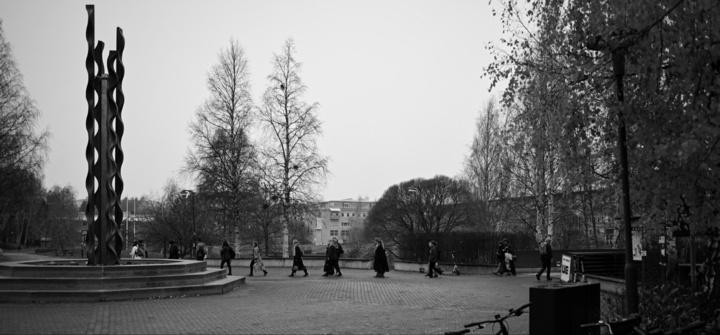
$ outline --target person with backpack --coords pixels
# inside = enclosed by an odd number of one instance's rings
[[[304,277],[307,277],[309,275],[307,269],[304,265],[302,257],[303,256],[303,252],[297,240],[293,240],[293,264],[292,271],[289,277],[294,277],[296,272],[300,270],[304,270]]]
[[[552,252],[551,241],[551,236],[547,236],[544,242],[540,246],[540,257],[542,265],[541,270],[536,274],[536,278],[539,282],[541,276],[543,272],[547,269],[547,282],[552,280],[550,276],[551,267],[553,258]]]
[[[205,248],[205,244],[202,242],[200,238],[198,238],[197,248],[196,253],[196,259],[199,261],[201,261],[205,259],[207,254],[207,252]]]
[[[253,257],[250,264],[250,272],[249,276],[253,276],[253,271],[257,266],[257,270],[262,270],[264,273],[265,277],[268,273],[265,269],[260,255],[260,251],[257,242],[253,242]]]
[[[169,254],[168,258],[171,259],[179,259],[179,249],[173,240],[170,240],[169,243],[169,250],[168,248]]]
[[[232,275],[231,262],[231,260],[235,258],[236,255],[234,250],[230,247],[227,241],[224,241],[222,245],[221,252],[220,251],[221,261],[220,268],[223,269],[223,265],[227,263],[228,271],[228,275]]]

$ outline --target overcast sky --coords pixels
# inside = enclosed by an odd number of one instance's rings
[[[187,152],[191,147],[188,127],[196,110],[209,96],[205,77],[217,60],[218,52],[234,37],[244,48],[249,61],[253,98],[257,105],[268,82],[273,54],[280,53],[287,38],[295,39],[296,59],[303,63],[301,77],[307,87],[306,103],[319,102],[323,133],[318,141],[320,153],[331,158],[329,181],[320,195],[325,201],[366,196],[375,201],[393,184],[419,177],[428,178],[438,175],[457,176],[469,151],[479,110],[490,97],[488,80],[482,77],[482,69],[492,60],[485,44],[498,39],[501,31],[499,20],[491,14],[488,1],[366,1],[152,1],[95,1],[95,38],[106,43],[104,58],[116,47],[115,28],[122,27],[126,39],[123,119],[125,123],[123,176],[125,184],[124,196],[158,195],[169,178],[178,178]],[[45,168],[45,187],[72,185],[80,198],[85,197],[84,182],[87,170],[84,153],[87,142],[85,89],[87,74],[84,66],[87,49],[85,34],[87,22],[86,1],[50,1],[0,0],[0,16],[6,39],[10,43],[27,89],[43,115],[38,124],[52,133],[48,163]],[[179,180],[182,187],[193,188],[192,180]]]

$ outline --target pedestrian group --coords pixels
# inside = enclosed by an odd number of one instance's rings
[[[498,242],[496,251],[497,267],[492,273],[498,276],[510,275],[517,276],[515,265],[517,257],[508,239],[504,238]],[[333,236],[326,247],[326,258],[322,276],[326,277],[331,276],[341,277],[342,273],[339,264],[339,260],[344,251],[337,238]],[[381,239],[375,237],[374,244],[374,251],[372,261],[372,268],[376,273],[375,278],[384,278],[386,273],[390,271],[386,249]],[[538,281],[545,272],[547,281],[552,281],[550,274],[553,259],[552,238],[548,235],[539,246],[541,269],[536,275]],[[443,270],[439,267],[440,251],[437,240],[428,241],[429,256],[426,278],[435,278],[443,274]],[[298,271],[303,271],[306,278],[309,274],[308,270],[303,261],[303,251],[297,240],[293,240],[292,256],[293,260],[290,277],[294,277]],[[253,242],[249,276],[262,272],[264,277],[269,273],[265,268],[257,241]],[[228,275],[232,275],[232,260],[236,257],[236,253],[225,240],[220,250],[221,270],[227,265]],[[129,255],[135,259],[148,256],[143,240],[134,242]],[[198,238],[195,253],[196,260],[205,260],[208,254],[206,245]],[[168,250],[170,259],[181,259],[179,248],[171,239]],[[423,267],[420,272],[424,272]]]

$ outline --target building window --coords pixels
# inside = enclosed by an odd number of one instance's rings
[[[352,216],[355,217],[355,213],[352,213]]]
[[[350,223],[348,222],[342,222],[342,226],[350,226]]]
[[[338,230],[331,230],[330,232],[330,236],[338,236]]]
[[[348,208],[349,206],[349,204],[347,203],[343,203],[343,208]]]
[[[341,237],[343,240],[347,240],[349,236],[349,232],[350,231],[345,230],[341,231]]]
[[[366,217],[368,215],[366,213],[362,213],[362,217]]]

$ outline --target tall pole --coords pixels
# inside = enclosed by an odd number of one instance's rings
[[[109,158],[102,151],[98,160],[100,178],[100,184],[98,188],[99,200],[99,214],[98,218],[99,222],[100,234],[99,242],[100,246],[100,263],[103,264],[107,261],[107,242],[105,238],[108,234],[108,226],[110,223],[108,219],[108,208],[102,205],[108,204],[110,195],[106,185],[107,181],[107,177],[110,173],[109,164],[110,166]],[[100,148],[108,148],[109,142],[107,134],[110,130],[110,124],[109,120],[107,94],[99,94],[100,105],[99,112],[99,122]],[[102,93],[107,92],[108,82],[108,76],[102,73],[97,79],[97,86]]]
[[[617,98],[619,106],[618,111],[618,144],[620,156],[620,169],[622,200],[622,216],[624,229],[625,243],[625,266],[624,271],[625,277],[626,305],[627,313],[632,314],[638,312],[638,296],[636,268],[632,256],[632,237],[630,197],[629,188],[629,181],[628,162],[626,142],[626,130],[624,114],[624,106],[623,79],[625,72],[625,50],[621,49],[614,49],[612,53],[613,70],[616,83],[616,88]]]
[[[129,215],[125,218],[126,226],[125,249],[128,250],[129,250],[128,240],[129,230]],[[126,212],[129,213],[129,199],[126,198]]]
[[[193,227],[194,243],[198,242],[197,241],[196,223],[195,218],[195,194],[193,193],[191,193],[192,199],[191,197],[192,215]]]

